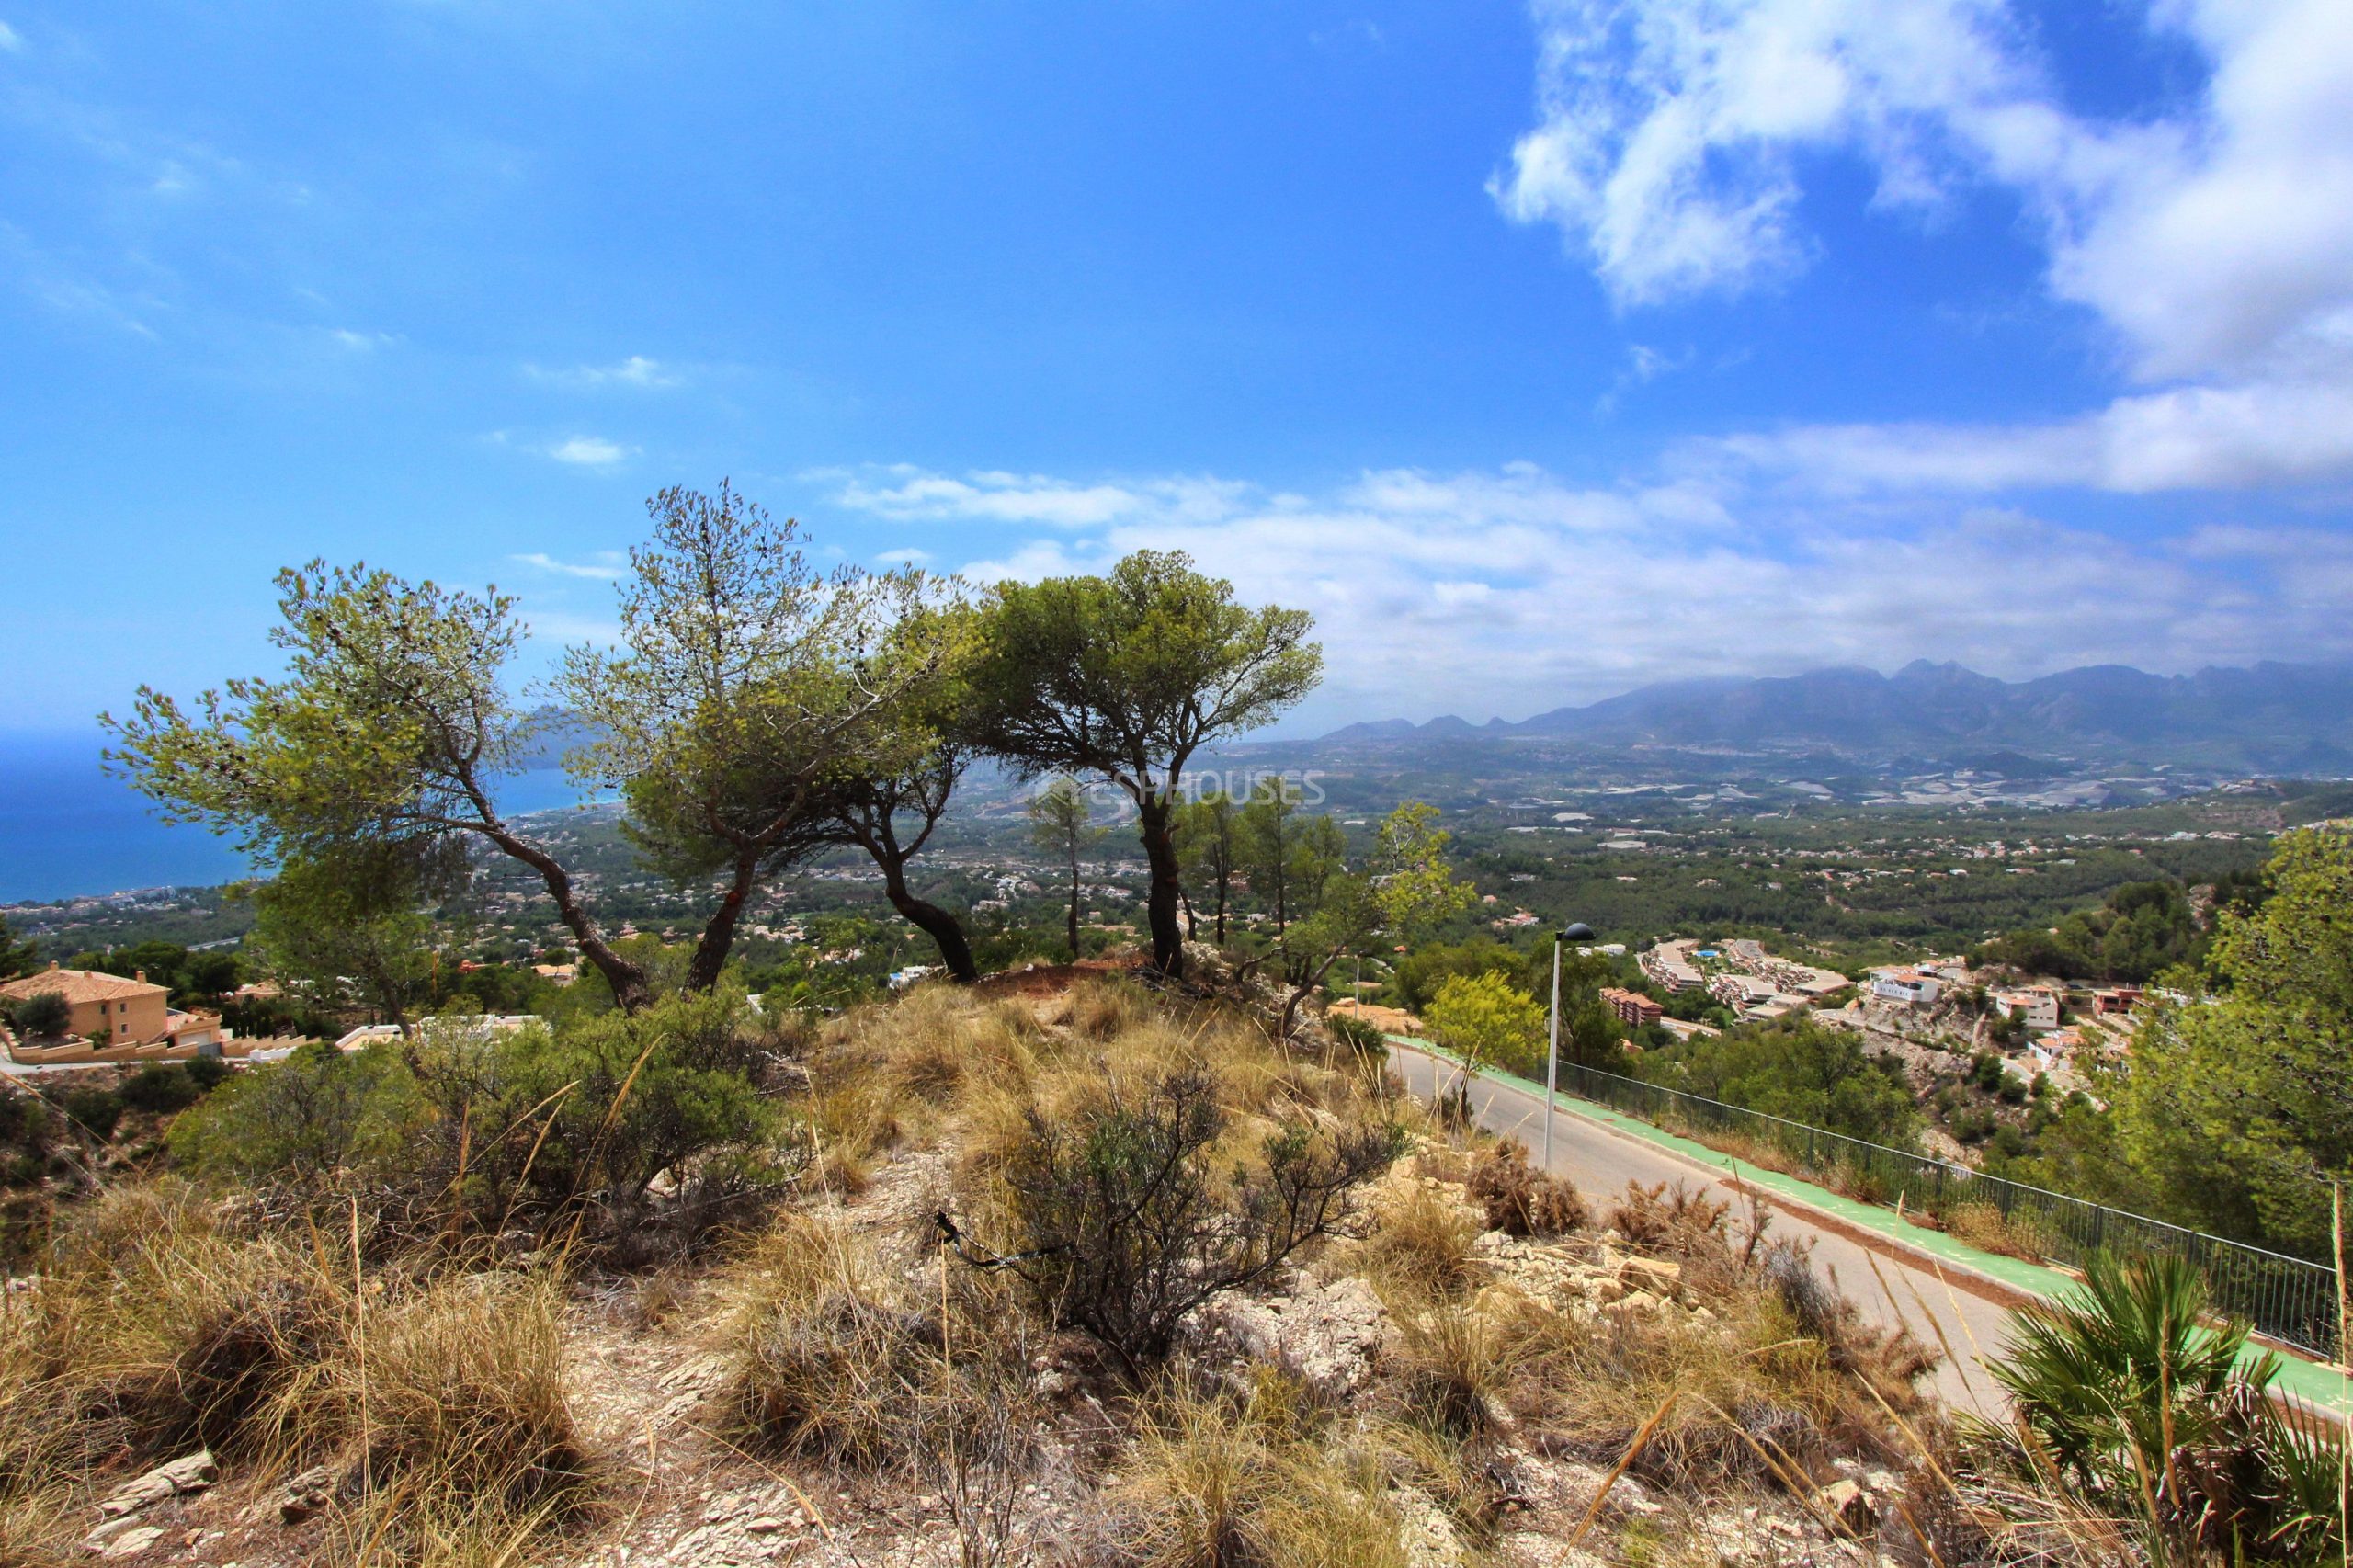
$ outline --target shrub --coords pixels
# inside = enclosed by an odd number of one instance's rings
[[[2242,1319],[2214,1320],[2206,1280],[2192,1263],[2166,1254],[2124,1261],[2097,1254],[2086,1263],[2082,1287],[2058,1301],[2032,1302],[2017,1312],[2004,1358],[1990,1368],[2052,1463],[2098,1507],[2136,1520],[2159,1536],[2167,1555],[2200,1546],[2225,1551],[2235,1559],[2306,1562],[2342,1541],[2336,1506],[2344,1438],[2295,1414],[2269,1393],[2279,1362],[2271,1355],[2243,1358],[2249,1328]]]
[[[232,1074],[232,1070],[221,1057],[216,1055],[199,1054],[183,1064],[186,1074],[200,1094],[208,1094]]]
[[[193,1075],[177,1064],[151,1062],[117,1090],[125,1106],[155,1114],[167,1114],[183,1109],[203,1096]]]
[[[1959,1204],[1944,1216],[1946,1231],[1956,1239],[1976,1247],[2040,1264],[2051,1254],[2053,1240],[2050,1228],[2029,1210],[2007,1214],[1991,1201]]]
[[[745,1152],[772,1143],[779,1121],[752,1080],[762,1061],[760,1043],[750,1034],[742,990],[727,985],[710,993],[675,994],[634,1014],[611,1013],[585,1018],[559,1031],[533,1028],[487,1044],[507,1106],[516,1109],[549,1103],[550,1131],[530,1163],[528,1189],[543,1203],[558,1204],[576,1196],[596,1196],[617,1216],[637,1212],[656,1179],[716,1153]],[[505,1151],[519,1161],[530,1145],[517,1139]],[[453,1080],[463,1083],[466,1064],[456,1062]]]
[[[1487,1227],[1516,1236],[1555,1235],[1576,1230],[1586,1224],[1589,1213],[1574,1185],[1549,1172],[1538,1172],[1529,1165],[1527,1148],[1513,1139],[1497,1143],[1472,1170],[1466,1186],[1471,1196],[1483,1205]]]
[[[1631,1181],[1611,1212],[1610,1226],[1630,1243],[1648,1250],[1670,1252],[1688,1256],[1721,1241],[1723,1226],[1729,1215],[1729,1205],[1679,1182],[1670,1189],[1665,1181],[1644,1187]]]
[[[111,1090],[87,1085],[66,1088],[55,1096],[55,1106],[65,1122],[96,1143],[109,1141],[125,1108],[122,1098]]]
[[[1354,1014],[1335,1012],[1326,1015],[1324,1021],[1333,1037],[1361,1061],[1375,1063],[1385,1062],[1388,1051],[1388,1040],[1376,1025]]]
[[[15,1004],[10,1010],[10,1020],[17,1032],[28,1040],[58,1038],[65,1034],[71,1024],[71,1007],[63,994],[44,990]]]
[[[285,1061],[240,1073],[173,1124],[167,1142],[173,1153],[204,1174],[252,1182],[280,1178],[313,1186],[341,1170],[370,1167],[412,1152],[413,1140],[428,1113],[401,1054],[381,1044],[351,1054],[316,1042],[298,1049]]]
[[[1327,1132],[1291,1123],[1266,1136],[1247,1169],[1216,1168],[1211,1151],[1230,1125],[1207,1070],[1187,1067],[1157,1078],[1134,1096],[1110,1085],[1052,1118],[1033,1106],[1003,1175],[1022,1237],[1016,1250],[1037,1255],[1016,1268],[1058,1323],[1086,1332],[1111,1350],[1138,1381],[1146,1364],[1165,1358],[1179,1319],[1211,1295],[1260,1280],[1308,1240],[1331,1233],[1346,1219],[1350,1192],[1388,1167],[1401,1151],[1405,1134],[1392,1123],[1346,1126]]]
[[[1462,1059],[1472,1070],[1495,1065],[1523,1074],[1540,1065],[1545,1013],[1533,996],[1509,983],[1500,973],[1485,971],[1444,979],[1425,1014],[1432,1038]]]

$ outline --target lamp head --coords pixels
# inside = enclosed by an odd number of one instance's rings
[[[1570,924],[1558,934],[1558,939],[1562,941],[1582,941],[1590,940],[1595,934],[1590,926],[1582,922]]]

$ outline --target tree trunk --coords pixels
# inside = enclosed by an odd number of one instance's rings
[[[1081,896],[1079,876],[1078,842],[1074,832],[1068,840],[1070,882],[1071,886],[1067,932],[1070,962],[1074,965],[1079,960],[1079,926]]]
[[[959,983],[971,983],[978,979],[975,962],[960,922],[951,913],[912,894],[906,884],[901,865],[885,862],[882,866],[887,897],[896,912],[933,939],[944,966]]]
[[[1221,949],[1227,943],[1227,912],[1228,893],[1231,873],[1229,869],[1221,864],[1216,877],[1215,940]]]
[[[1172,801],[1157,794],[1147,794],[1140,805],[1141,835],[1151,872],[1148,899],[1148,913],[1154,949],[1152,968],[1167,981],[1182,980],[1184,971],[1183,942],[1177,910],[1181,871],[1171,832]]]
[[[1278,1038],[1286,1041],[1290,1038],[1300,1006],[1341,954],[1341,949],[1333,949],[1302,982],[1297,984],[1287,999],[1281,1017]]]
[[[1191,903],[1188,892],[1182,889],[1180,884],[1180,898],[1185,927],[1185,935],[1188,941],[1199,941],[1199,923],[1195,909]]]
[[[580,953],[604,976],[621,1011],[633,1013],[653,999],[644,969],[620,956],[605,941],[595,921],[578,901],[570,874],[551,857],[512,834],[494,827],[485,833],[502,851],[540,872],[563,921],[579,945]]]
[[[719,906],[707,924],[686,975],[686,989],[701,993],[715,986],[723,970],[745,904],[756,880],[759,856],[748,850],[738,858],[733,880]]]

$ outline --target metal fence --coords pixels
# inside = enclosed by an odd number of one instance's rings
[[[2094,1253],[2176,1253],[2195,1262],[2208,1278],[2216,1308],[2250,1321],[2259,1333],[2325,1359],[2336,1359],[2338,1335],[2336,1274],[2328,1266],[2257,1248],[1917,1154],[1870,1143],[1716,1100],[1564,1062],[1560,1069],[1562,1089],[1657,1124],[1699,1134],[1734,1132],[1774,1149],[1792,1166],[1850,1196],[1947,1221],[1968,1205],[1989,1205],[2038,1250],[2053,1259],[2078,1265]]]

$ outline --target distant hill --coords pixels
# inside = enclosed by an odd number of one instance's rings
[[[2353,666],[2263,663],[2249,668],[2208,668],[2188,676],[2164,676],[2120,665],[2086,666],[2022,682],[2006,682],[1955,665],[1919,661],[1891,675],[1859,667],[1825,668],[1790,677],[1704,679],[1652,685],[1588,705],[1553,709],[1519,722],[1475,727],[1451,715],[1418,726],[1401,720],[1353,725],[1324,737],[1325,744],[1456,741],[1483,736],[1557,740],[1604,745],[1648,744],[1774,748],[1810,745],[1872,756],[1912,754],[1959,761],[1983,756],[2016,767],[2052,755],[2192,760],[2282,775],[2353,774]]]

